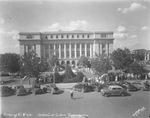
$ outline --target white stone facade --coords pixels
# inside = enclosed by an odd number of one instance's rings
[[[94,57],[95,54],[101,55],[102,54],[109,55],[113,50],[113,40],[114,40],[113,36],[113,32],[100,32],[80,31],[57,31],[55,32],[41,32],[43,33],[37,32],[23,32],[19,33],[20,37],[19,39],[20,43],[20,55],[24,55],[25,52],[29,52],[30,50],[34,50],[38,55],[39,57],[43,57],[49,59],[51,54],[54,54],[58,56],[61,64],[63,64],[67,63],[76,65],[77,63],[77,61],[80,56],[84,55],[90,59]]]

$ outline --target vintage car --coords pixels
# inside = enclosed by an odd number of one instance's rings
[[[118,95],[123,96],[127,95],[127,91],[120,86],[114,85],[112,85],[107,88],[102,89],[101,92],[103,96],[107,97],[113,95]]]
[[[135,86],[133,86],[135,85],[129,82],[123,81],[125,82],[120,82],[121,85],[127,87],[125,88],[129,91],[137,91],[139,89]]]
[[[5,96],[9,96],[14,94],[14,91],[11,86],[0,86],[0,94],[2,97]]]
[[[91,87],[92,86],[94,91],[98,92],[102,91],[100,90],[107,86],[103,85],[105,84],[101,84],[97,82],[93,83],[91,83]]]
[[[45,85],[47,86],[43,88],[44,92],[45,92],[53,94],[58,94],[62,91],[54,84],[47,84],[49,85]]]
[[[83,83],[79,83],[74,86],[73,87],[74,90],[77,91],[85,93],[83,92],[89,92],[94,90],[92,86],[85,82]]]
[[[36,96],[36,94],[40,94],[44,93],[43,89],[42,89],[40,84],[33,84],[32,87],[32,91]]]
[[[139,90],[148,91],[150,90],[150,86],[148,82],[147,81],[145,82],[133,82],[133,85],[137,87]]]
[[[29,93],[31,91],[27,91],[23,85],[18,85],[14,87],[15,92],[16,96],[25,95]]]

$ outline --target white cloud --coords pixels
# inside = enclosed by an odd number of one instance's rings
[[[5,29],[1,28],[0,29],[0,52],[1,54],[7,52],[11,50],[13,51],[16,50],[17,51],[18,50],[19,52],[19,45],[18,47],[19,43],[17,39],[19,38],[18,35],[18,31],[15,30],[11,31],[5,31]]]
[[[5,21],[1,16],[0,21],[0,23],[1,25],[5,23]]]
[[[114,33],[114,38],[117,39],[127,39],[128,35],[128,33],[120,33],[116,32],[118,33]]]
[[[137,35],[133,35],[131,36],[129,37],[131,38],[137,38]]]
[[[120,33],[126,32],[126,28],[123,26],[118,26],[117,31],[117,32],[121,32]]]
[[[142,9],[140,10],[144,9],[148,8],[147,7],[140,4],[141,3],[135,3],[135,2],[131,4],[130,7],[126,8],[118,8],[117,10],[125,14],[131,12],[136,11]]]
[[[143,26],[141,30],[144,31],[150,30],[149,29],[149,27],[147,26]]]
[[[87,29],[89,25],[89,23],[87,21],[83,20],[79,20],[75,21],[72,21],[70,22],[68,27],[66,28],[71,31],[72,30],[87,30]]]
[[[68,23],[69,24],[64,26],[59,23],[55,23],[48,27],[45,27],[40,30],[43,31],[58,31],[59,30],[66,31],[81,30],[88,30],[88,28],[90,24],[85,20],[79,20],[75,21],[72,21]]]
[[[130,39],[130,38],[126,40],[114,40],[114,49],[121,48],[126,48],[124,47],[131,49],[135,48],[136,47],[140,44],[139,40],[136,38]]]

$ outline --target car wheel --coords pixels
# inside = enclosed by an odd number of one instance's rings
[[[106,93],[103,95],[106,97],[110,96]]]
[[[125,96],[125,94],[123,93],[121,93],[121,96]]]

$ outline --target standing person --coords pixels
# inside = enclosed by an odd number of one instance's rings
[[[70,93],[71,99],[73,99],[74,90],[72,89],[71,88]]]

